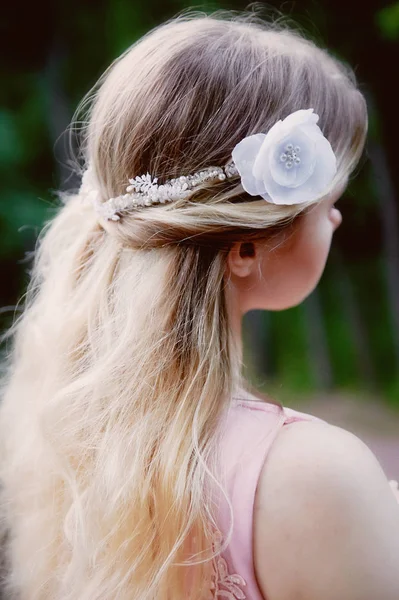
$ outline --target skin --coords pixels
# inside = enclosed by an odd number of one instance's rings
[[[312,207],[286,241],[271,251],[267,242],[235,243],[229,251],[226,268],[226,300],[232,329],[240,347],[242,347],[241,324],[243,315],[252,309],[281,310],[298,305],[314,290],[324,270],[334,232],[342,222],[341,212],[334,206],[345,189],[346,183],[327,198]]]

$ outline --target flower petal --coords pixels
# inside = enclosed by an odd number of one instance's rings
[[[304,185],[297,188],[289,188],[278,184],[270,177],[265,183],[267,187],[267,193],[273,203],[281,205],[292,205],[311,200],[310,193],[311,188],[305,183]]]
[[[252,166],[266,135],[262,133],[249,136],[240,141],[234,148],[232,152],[232,156],[235,164],[240,173],[252,172]]]
[[[269,131],[265,136],[263,142],[261,146],[254,162],[252,172],[253,176],[257,179],[262,180],[265,167],[267,163],[268,157],[270,150],[280,137],[284,136],[283,135],[281,130],[282,126],[282,121],[278,121]]]
[[[313,174],[305,184],[305,185],[309,184],[313,198],[319,197],[327,190],[337,171],[336,158],[330,144],[326,138],[320,137],[317,143],[316,150],[318,158]]]
[[[256,196],[260,194],[257,190],[257,186],[258,180],[257,180],[251,175],[247,175],[249,176],[242,176],[241,179],[241,184],[243,188],[248,194],[252,196]]]
[[[257,195],[258,193],[252,171],[254,162],[266,135],[262,133],[246,137],[233,148],[232,157],[236,167],[241,177],[243,189],[251,195]]]
[[[319,116],[315,113],[313,108],[308,109],[301,109],[294,112],[289,115],[282,121],[283,129],[288,131],[294,128],[303,124],[317,123]]]

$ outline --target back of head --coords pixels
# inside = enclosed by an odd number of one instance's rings
[[[86,161],[93,164],[104,200],[122,193],[128,179],[147,172],[161,179],[181,176],[212,165],[223,165],[229,160],[234,145],[246,136],[269,130],[273,124],[299,108],[312,106],[320,118],[319,124],[337,156],[336,185],[353,171],[363,147],[367,119],[364,98],[357,88],[354,75],[351,70],[293,30],[281,24],[266,23],[248,15],[233,19],[200,16],[175,19],[151,32],[121,56],[104,75],[90,111],[90,121],[83,151]],[[248,209],[248,195],[243,196],[241,186],[224,183],[211,188],[201,202],[195,213],[181,211],[181,231],[176,231],[168,225],[168,240],[175,243],[188,236],[194,227],[196,234],[204,231],[204,222],[210,217],[208,205],[220,200],[239,201],[241,205],[234,214],[246,229],[260,229],[296,212],[261,203],[249,208],[254,214],[252,218],[239,211]],[[146,211],[123,221],[117,229],[130,245],[158,245],[158,236],[147,236],[156,229],[164,231],[164,209]],[[150,224],[159,217],[162,223]]]
[[[11,573],[7,584],[11,594],[20,591],[25,598],[164,600],[170,597],[193,600],[203,598],[210,574],[212,519],[204,488],[205,476],[213,470],[216,425],[234,390],[245,385],[241,375],[241,355],[233,340],[224,295],[225,256],[233,241],[263,239],[292,226],[311,203],[291,206],[276,205],[248,195],[235,178],[203,186],[188,199],[130,211],[119,220],[104,222],[79,195],[68,195],[55,218],[46,225],[40,238],[24,313],[10,332],[15,338],[0,414],[2,449],[0,474],[4,484],[3,512],[12,529],[10,545]],[[228,163],[234,146],[247,135],[268,131],[275,122],[298,109],[313,107],[337,158],[336,184],[350,175],[361,156],[367,128],[367,108],[351,70],[288,26],[266,23],[253,16],[222,13],[210,16],[194,13],[175,18],[147,34],[114,62],[81,106],[87,113],[81,154],[91,166],[103,201],[123,193],[129,178],[148,173],[162,181]],[[192,570],[195,584],[189,592],[183,587],[188,562],[198,563]]]

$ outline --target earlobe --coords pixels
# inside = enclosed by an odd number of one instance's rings
[[[236,242],[229,251],[227,263],[231,273],[239,277],[246,277],[252,273],[256,257],[256,252],[254,242]]]

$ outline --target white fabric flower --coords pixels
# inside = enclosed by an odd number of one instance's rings
[[[394,495],[398,502],[399,502],[399,485],[397,480],[389,480],[389,484],[394,494]]]
[[[260,133],[246,137],[235,146],[232,153],[233,160],[241,178],[243,189],[253,196],[260,196],[271,203],[285,205],[297,204],[306,201],[311,201],[320,197],[324,194],[336,173],[336,157],[329,142],[316,124],[320,117],[310,109],[294,111],[283,120],[279,120],[266,134]]]

